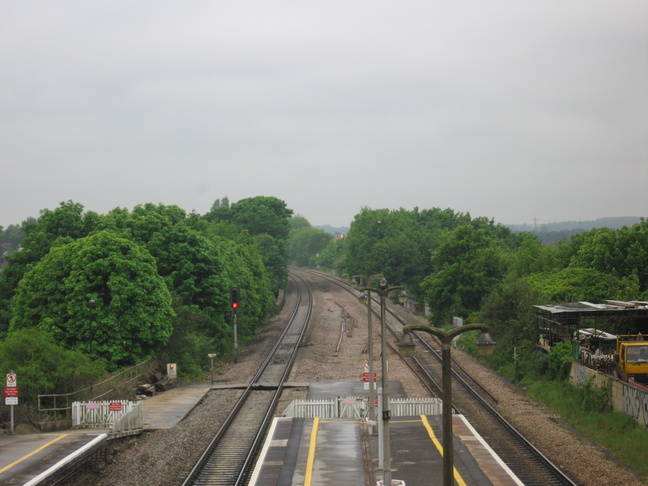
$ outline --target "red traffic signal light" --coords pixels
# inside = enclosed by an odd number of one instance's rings
[[[231,308],[236,310],[239,307],[240,289],[234,287],[230,289],[230,304]]]

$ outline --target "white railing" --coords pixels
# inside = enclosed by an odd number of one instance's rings
[[[130,411],[117,420],[113,425],[111,433],[114,434],[118,434],[131,431],[142,430],[144,421],[143,416],[143,409],[142,402],[136,402]]]
[[[311,417],[328,418],[365,418],[368,411],[368,397],[338,397],[329,399],[302,399],[294,400],[286,409],[283,415],[289,417],[307,418]],[[389,400],[392,417],[399,416],[442,415],[442,400],[438,398],[394,398]]]
[[[337,404],[337,400],[333,399],[299,399],[293,401],[288,407],[284,413],[285,416],[303,418],[312,417],[329,418],[338,417]]]
[[[117,433],[132,430],[143,429],[143,415],[141,402],[134,402],[126,400],[107,401],[72,402],[72,426],[81,428],[84,427],[111,428],[113,433]]]
[[[437,415],[442,415],[443,406],[441,398],[427,398],[394,398],[389,400],[390,404],[390,410],[393,416],[400,416]]]

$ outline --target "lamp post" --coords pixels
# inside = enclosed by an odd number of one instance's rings
[[[452,407],[451,374],[451,345],[453,338],[462,333],[478,329],[483,331],[477,344],[479,354],[487,356],[493,353],[495,344],[488,333],[488,326],[481,324],[471,324],[455,328],[447,332],[430,326],[416,325],[404,326],[402,340],[397,344],[401,355],[405,357],[410,357],[414,355],[415,346],[410,333],[417,331],[425,332],[435,336],[442,342],[442,369],[443,435],[443,486],[453,486],[453,456]]]
[[[382,450],[383,486],[391,486],[391,462],[389,422],[391,417],[391,413],[389,409],[388,382],[386,343],[386,322],[385,318],[386,302],[386,298],[393,290],[402,290],[403,286],[398,286],[388,287],[386,279],[382,277],[379,282],[378,288],[366,287],[363,289],[368,292],[375,292],[380,296],[381,340],[381,381],[382,389],[381,393],[382,411]]]
[[[360,299],[363,304],[365,299],[368,311],[367,321],[368,323],[368,334],[369,378],[369,400],[368,404],[369,412],[369,419],[373,421],[376,417],[375,409],[376,393],[374,378],[374,366],[373,343],[372,317],[371,302],[371,290],[365,287],[363,289],[365,293],[361,294]],[[377,274],[370,277],[366,277],[361,275],[355,275],[352,277],[351,284],[353,288],[357,288],[359,284],[357,279],[360,279],[364,281],[366,285],[369,285],[371,281],[377,278],[382,278],[382,274]]]

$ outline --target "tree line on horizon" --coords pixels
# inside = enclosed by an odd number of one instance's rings
[[[3,231],[0,236],[14,238],[22,248],[5,257],[7,265],[0,270],[0,367],[31,377],[32,393],[64,392],[108,372],[153,356],[178,363],[185,376],[199,376],[207,368],[207,354],[216,352],[224,359],[233,352],[232,323],[227,319],[229,287],[241,287],[241,306],[238,325],[242,344],[255,334],[273,311],[276,293],[288,283],[288,263],[331,270],[341,276],[384,274],[391,285],[404,285],[412,299],[428,304],[430,325],[446,327],[454,316],[490,325],[497,337],[499,360],[509,364],[512,346],[532,348],[537,338],[533,325],[533,304],[567,301],[648,300],[648,221],[617,229],[599,228],[574,235],[568,241],[549,246],[531,232],[516,232],[487,218],[440,208],[404,210],[361,208],[345,236],[336,238],[297,215],[279,198],[259,196],[231,203],[227,198],[217,199],[207,214],[189,213],[178,207],[147,203],[128,210],[119,207],[104,215],[84,211],[82,205],[68,200],[53,210],[42,210],[40,217]]]

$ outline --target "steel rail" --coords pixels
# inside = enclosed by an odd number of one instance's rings
[[[287,325],[273,347],[224,422],[207,447],[183,483],[183,486],[205,484],[236,486],[245,484],[268,425],[271,420],[284,384],[288,377],[307,327],[312,310],[312,294],[308,285],[301,277],[291,273],[290,278],[297,288],[298,298]],[[277,359],[287,355],[287,359]]]
[[[453,369],[453,377],[479,404],[486,412],[490,416],[499,423],[501,428],[509,435],[513,441],[530,453],[533,461],[537,461],[547,471],[547,475],[539,483],[528,483],[537,485],[557,484],[569,486],[577,486],[555,463],[550,460],[538,449],[519,431],[488,403],[486,399],[472,387]],[[350,286],[349,282],[338,277],[333,277],[324,273],[311,270],[307,271],[328,279],[356,296],[358,292]],[[416,335],[419,341],[425,343],[437,360],[441,363],[441,356],[420,336]],[[510,467],[517,474],[525,476],[525,467],[511,463]],[[393,312],[387,307],[388,312],[401,326],[406,324]],[[397,339],[397,329],[388,322],[387,327]],[[478,382],[471,377],[471,381],[477,383],[480,388],[485,389]],[[495,444],[491,444],[494,450],[502,449]],[[460,410],[463,408],[453,403],[453,408]],[[453,367],[459,366],[453,359]],[[506,461],[503,453],[499,455]],[[463,369],[463,373],[469,376]],[[476,426],[478,432],[480,427]]]

